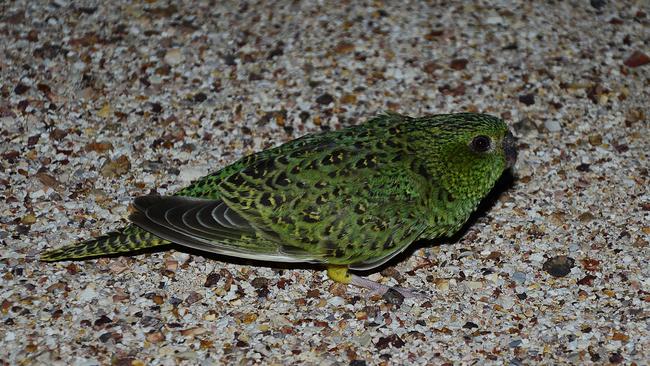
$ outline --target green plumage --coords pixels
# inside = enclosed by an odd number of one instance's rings
[[[52,261],[134,251],[139,249],[172,243],[226,255],[263,260],[289,262],[316,262],[359,269],[370,269],[382,264],[418,238],[433,238],[456,233],[505,169],[513,163],[516,156],[511,134],[502,120],[488,115],[466,113],[413,118],[391,113],[374,118],[363,124],[335,131],[305,136],[277,147],[245,157],[231,165],[196,181],[173,196],[146,196],[135,199],[136,212],[129,218],[134,223],[118,233],[43,253],[41,260]]]

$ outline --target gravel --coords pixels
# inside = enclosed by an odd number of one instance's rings
[[[378,364],[647,364],[650,359],[649,317],[650,313],[650,183],[648,157],[650,81],[650,8],[639,1],[448,3],[437,5],[420,2],[215,2],[90,2],[18,0],[0,3],[0,276],[0,364],[120,365],[273,364],[373,365]],[[51,264],[38,262],[38,252],[113,230],[125,224],[131,199],[140,194],[174,192],[192,179],[246,155],[309,133],[356,124],[386,109],[413,115],[466,111],[491,113],[503,117],[515,130],[521,155],[511,180],[506,179],[465,232],[457,238],[419,246],[370,279],[423,291],[428,299],[403,299],[399,296],[369,297],[360,289],[333,284],[318,267],[262,265],[194,252],[158,251],[136,255]]]

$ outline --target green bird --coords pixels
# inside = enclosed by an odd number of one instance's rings
[[[120,230],[94,239],[44,252],[41,261],[55,261],[129,252],[173,243],[200,250],[229,256],[275,262],[307,262],[324,264],[331,280],[368,288],[377,293],[384,293],[389,287],[350,273],[349,270],[370,270],[382,265],[418,239],[432,239],[452,235],[458,231],[505,170],[515,164],[516,154],[513,135],[501,119],[486,114],[466,113],[434,115],[416,118],[388,112],[364,123],[339,130],[307,135],[279,146],[247,156],[224,168],[195,181],[172,196],[141,196],[134,199],[135,212],[128,219],[133,223]],[[396,288],[405,296],[414,295],[406,289]]]

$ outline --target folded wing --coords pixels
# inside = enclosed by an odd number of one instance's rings
[[[247,220],[230,208],[227,204],[220,200],[175,196],[152,196],[140,196],[134,200],[136,211],[130,217],[131,221],[140,227],[166,240],[189,247],[209,252],[238,257],[265,261],[294,262],[317,261],[312,255],[296,248],[285,248],[280,244],[264,237],[263,230],[256,229]]]

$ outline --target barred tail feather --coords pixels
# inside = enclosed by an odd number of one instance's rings
[[[82,242],[64,246],[60,248],[47,251],[41,254],[40,261],[51,262],[65,260],[71,260],[112,254],[132,252],[137,250],[170,244],[170,242],[160,238],[135,226],[127,226],[124,230],[109,233],[103,236]]]

